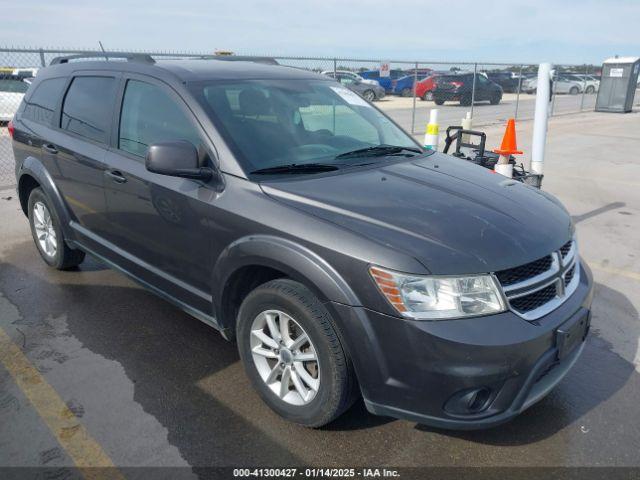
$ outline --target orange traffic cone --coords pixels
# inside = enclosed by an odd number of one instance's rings
[[[510,155],[517,154],[521,154],[524,152],[517,150],[515,123],[515,119],[509,119],[507,125],[500,149],[493,150],[495,151],[493,152],[499,154],[499,158],[494,167],[495,171],[507,177],[511,178],[513,174],[513,165],[509,163]]]
[[[515,119],[509,119],[507,125],[506,130],[500,148],[493,151],[501,156],[506,156],[508,162],[508,156],[514,154],[522,154],[523,152],[518,150],[517,146],[515,124]]]

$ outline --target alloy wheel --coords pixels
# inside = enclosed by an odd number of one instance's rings
[[[317,394],[320,384],[320,367],[316,349],[304,329],[290,315],[278,310],[266,310],[256,316],[251,326],[250,341],[250,347],[253,361],[260,376],[273,393],[286,403],[298,406],[305,405],[311,402]]]
[[[34,228],[39,246],[46,255],[52,258],[56,255],[58,245],[57,244],[57,236],[52,222],[52,218],[46,205],[42,202],[38,201],[33,205],[33,220]]]

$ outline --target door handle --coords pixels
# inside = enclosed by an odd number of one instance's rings
[[[57,154],[58,152],[57,148],[54,145],[50,144],[43,144],[42,147],[42,149],[51,154]]]
[[[113,171],[105,171],[105,175],[111,179],[113,182],[121,184],[126,183],[127,179],[123,176],[121,172],[116,170],[111,170]]]

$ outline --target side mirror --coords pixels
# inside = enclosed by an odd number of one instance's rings
[[[151,172],[163,175],[194,179],[207,180],[213,176],[213,171],[209,168],[199,166],[198,153],[194,145],[187,141],[179,140],[180,141],[162,142],[150,145],[146,155],[145,164],[147,170]]]

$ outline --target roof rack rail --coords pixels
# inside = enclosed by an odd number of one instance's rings
[[[154,64],[155,60],[149,54],[137,53],[109,52],[105,52],[97,53],[91,52],[89,53],[77,54],[57,57],[53,58],[49,65],[54,65],[67,63],[71,60],[80,59],[104,59],[107,61],[111,58],[123,58],[129,61]]]

